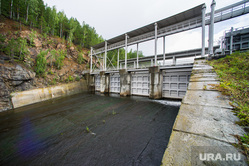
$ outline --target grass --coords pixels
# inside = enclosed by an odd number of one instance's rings
[[[230,104],[235,107],[234,112],[238,116],[240,120],[237,124],[244,126],[249,126],[249,52],[243,53],[236,52],[223,58],[209,62],[209,64],[213,66],[221,81],[219,86],[215,88],[222,92],[222,94],[230,96],[230,98],[234,102]],[[249,162],[249,135],[248,133],[243,136],[237,136],[239,143],[235,145],[244,151],[243,152],[247,157],[247,162]]]
[[[219,87],[217,87],[219,91],[220,91],[225,95],[226,95],[230,96],[232,101],[233,101],[232,105],[235,106],[235,111],[234,111],[239,118],[241,120],[237,123],[242,126],[249,126],[249,52],[245,53],[241,53],[237,52],[233,54],[220,59],[211,61],[210,63],[214,68],[216,72],[220,78],[221,82]]]

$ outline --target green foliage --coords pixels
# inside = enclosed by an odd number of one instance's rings
[[[77,58],[77,62],[80,64],[84,64],[83,63],[85,60],[82,53],[79,53]]]
[[[53,79],[50,83],[50,85],[56,85],[56,83],[57,83],[55,78],[53,78]]]
[[[86,126],[86,132],[89,133],[90,133],[90,130],[88,126]]]
[[[61,69],[64,64],[63,62],[66,55],[66,51],[60,50],[55,52],[57,53],[57,56],[55,56],[55,61],[56,59],[55,63],[55,67],[56,65],[57,69]]]
[[[35,71],[38,76],[43,76],[45,73],[47,65],[46,57],[45,56],[47,55],[48,51],[41,51],[39,55],[38,53],[36,60],[36,64]]]
[[[70,42],[74,43],[75,45],[79,45],[83,47],[90,48],[90,46],[104,41],[102,37],[98,35],[95,29],[84,22],[80,24],[77,19],[73,18],[68,19],[63,11],[62,12],[58,12],[55,6],[51,7],[45,5],[43,0],[13,0],[15,1],[2,0],[1,14],[5,16],[21,22],[22,24],[26,24],[32,28],[36,28],[40,30],[40,33],[48,35],[58,36],[64,38]],[[19,26],[14,25],[13,29],[19,29]],[[32,36],[31,37],[31,46],[33,45]],[[10,2],[13,2],[12,8],[10,3]]]
[[[35,45],[34,44],[34,40],[36,36],[36,31],[32,30],[29,36],[30,38],[30,46],[34,47]]]
[[[5,52],[5,54],[12,58],[13,59],[17,59],[21,61],[24,61],[25,57],[28,53],[28,48],[26,40],[20,37],[17,39],[12,38],[11,41],[10,39],[6,47],[5,48],[2,46],[1,50]]]
[[[78,76],[76,76],[75,80],[78,81],[80,81],[80,77]]]
[[[237,52],[233,54],[221,59],[213,61],[210,64],[214,67],[216,72],[219,76],[221,78],[220,89],[221,90],[223,94],[230,95],[232,100],[237,105],[235,109],[236,114],[240,118],[240,122],[238,122],[240,125],[247,126],[249,125],[249,52],[245,53],[241,53]]]
[[[24,61],[25,57],[28,53],[28,48],[27,41],[24,39],[20,37],[17,39],[17,44],[18,42],[17,46],[17,48],[18,46],[17,51],[19,47],[19,52],[18,50],[19,54],[19,60]]]
[[[73,82],[74,80],[75,79],[71,76],[70,76],[64,81],[68,83],[69,82]]]
[[[70,77],[69,75],[68,80],[72,82],[73,80],[74,82],[74,79],[71,75]]]

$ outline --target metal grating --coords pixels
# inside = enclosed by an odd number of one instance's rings
[[[186,72],[169,72],[168,70],[165,72],[163,72],[163,81],[162,96],[165,98],[174,98],[181,99],[185,96],[190,78],[191,72],[192,71]]]
[[[149,73],[141,73],[135,72],[137,73],[132,74],[131,87],[131,94],[134,95],[149,96],[150,81],[150,77]]]
[[[120,93],[120,75],[116,73],[110,76],[110,92],[115,93]]]

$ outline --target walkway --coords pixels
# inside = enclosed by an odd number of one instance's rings
[[[232,135],[243,135],[244,133],[240,126],[236,125],[235,122],[239,120],[232,112],[232,107],[230,106],[228,97],[224,96],[216,90],[214,90],[212,85],[219,84],[219,80],[212,67],[207,64],[205,60],[200,59],[195,61],[187,92],[182,101],[182,104],[175,122],[169,143],[163,158],[163,165],[201,165],[205,165],[199,160],[194,160],[193,158],[197,159],[200,152],[213,152],[213,146],[216,146],[216,150],[221,151],[224,153],[237,153],[237,150],[230,144],[237,143],[237,139]],[[243,165],[248,165],[242,160],[240,164]],[[231,165],[228,161],[226,164]],[[192,156],[192,164],[191,161],[191,154]],[[229,148],[225,147],[223,146],[229,146]]]

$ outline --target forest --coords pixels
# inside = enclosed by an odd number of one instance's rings
[[[64,39],[69,43],[73,43],[73,44],[78,46],[79,50],[83,48],[89,48],[94,45],[104,41],[103,37],[97,33],[94,27],[92,27],[84,22],[80,23],[77,19],[72,17],[69,19],[63,11],[57,11],[56,6],[50,7],[46,4],[45,5],[43,0],[0,0],[0,14],[6,17],[16,21],[20,23],[19,29],[21,32],[21,24],[25,25],[30,27],[30,29],[34,29],[44,36],[50,35],[51,36],[57,36]],[[109,59],[112,59],[112,64],[117,67],[117,50],[113,51],[109,51],[107,55]],[[138,52],[130,50],[127,54],[127,58],[136,58]],[[120,60],[125,59],[125,51],[122,47],[120,50]],[[139,50],[139,57],[143,57],[143,53]]]
[[[45,34],[49,35],[56,36],[66,39],[69,43],[73,43],[82,47],[86,48],[90,48],[90,46],[94,45],[103,41],[102,36],[98,35],[94,27],[92,27],[84,22],[80,23],[76,18],[67,18],[63,11],[57,11],[56,6],[50,7],[44,4],[43,0],[0,0],[0,14],[4,15],[4,16],[19,22],[22,24],[30,26],[30,29],[37,28],[41,34]]]

